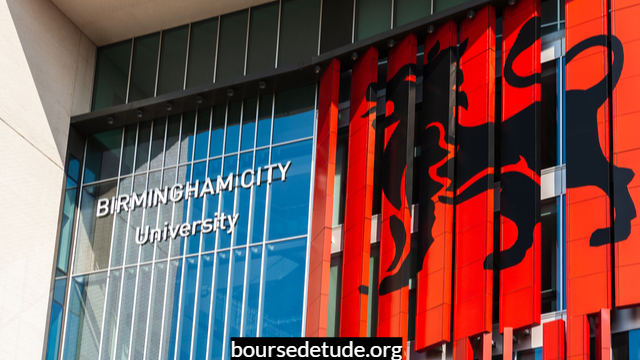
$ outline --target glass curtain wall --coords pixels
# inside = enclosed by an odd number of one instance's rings
[[[63,335],[62,359],[188,359],[192,358],[229,359],[229,338],[233,336],[302,336],[303,306],[306,284],[307,251],[313,172],[314,134],[317,91],[316,83],[298,88],[157,119],[90,136],[86,148],[86,162],[78,187],[68,189],[80,193],[76,242],[69,263],[70,277],[61,277],[61,282],[69,281],[64,330],[52,327],[52,337]],[[178,201],[162,200],[152,204],[152,191],[178,187],[187,192],[197,181],[200,188]],[[223,212],[227,218],[226,228],[204,233],[202,221],[221,218]],[[150,230],[179,229],[184,223],[190,229],[172,238]],[[53,305],[64,304],[65,292],[56,290]],[[216,191],[204,193],[203,188],[210,178]],[[133,203],[146,194],[150,202],[141,206]],[[218,191],[221,180],[231,179],[228,187]],[[103,204],[105,200],[114,200],[108,207]],[[110,206],[119,208],[112,215]],[[142,234],[148,228],[151,235]]]

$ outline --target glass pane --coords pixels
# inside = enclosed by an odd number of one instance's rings
[[[251,195],[251,186],[247,188],[241,186],[236,187],[237,195],[237,204],[235,214],[239,215],[235,229],[233,230],[234,242],[234,246],[247,245],[247,237],[249,233],[249,219]],[[249,174],[243,179],[242,176],[239,180],[241,185],[243,180],[246,185],[247,184],[252,184],[254,175],[249,175],[253,168],[253,152],[240,154],[240,162],[238,172],[238,174],[243,174],[246,170],[250,170]]]
[[[640,359],[640,330],[631,330],[633,331],[629,331],[629,359]]]
[[[294,64],[301,60],[309,58],[318,55],[318,49],[320,14],[320,0],[283,0],[281,4],[282,8],[279,49],[277,66],[281,67],[287,65]]]
[[[111,130],[89,136],[86,152],[84,179],[84,183],[88,183],[100,180],[116,177],[118,174],[118,166],[120,162],[120,153],[122,142],[122,129]]]
[[[204,197],[192,198],[190,200],[189,219],[188,223],[190,224],[196,221],[203,219],[203,213]],[[198,180],[201,190],[206,177],[206,173],[207,161],[194,163],[193,167],[192,184],[195,184]],[[188,236],[187,245],[187,254],[194,254],[200,252],[200,244],[201,232],[197,231],[195,235]]]
[[[274,181],[271,185],[270,208],[268,239],[272,240],[307,234],[309,211],[309,198],[311,175],[312,140],[277,147],[273,147],[271,164],[281,164],[285,166],[290,160],[290,167],[286,173],[286,182],[280,181],[282,175],[280,170],[275,170],[273,175]]]
[[[217,253],[217,261],[215,273],[214,288],[214,302],[212,308],[212,317],[211,322],[212,330],[210,333],[210,349],[209,360],[221,360],[223,347],[224,336],[227,293],[227,289],[230,259],[229,251]]]
[[[198,160],[205,159],[207,156],[209,145],[209,133],[211,112],[211,108],[198,109],[197,125],[195,143],[195,156],[194,160]]]
[[[133,329],[131,353],[131,359],[140,359],[144,358],[144,349],[147,325],[147,318],[149,306],[149,300],[151,285],[151,279],[152,267],[151,263],[146,265],[141,265],[139,269],[139,278],[138,280]]]
[[[74,277],[70,285],[71,286],[66,327],[64,359],[97,359],[99,351],[99,343],[101,335],[102,318],[104,307],[107,272],[102,272],[96,274]]]
[[[111,259],[111,267],[122,266],[124,257],[124,252],[126,243],[127,229],[127,224],[129,216],[129,211],[121,211],[115,214],[115,224],[114,229]],[[131,177],[130,177],[120,179],[118,195],[130,195],[132,192],[132,183],[133,181]]]
[[[329,290],[328,297],[329,299],[327,319],[327,337],[335,337],[339,336],[339,326],[341,293],[342,265],[342,254],[338,256],[332,256],[330,267]]]
[[[340,47],[352,43],[352,29],[354,4],[354,0],[323,0],[322,23],[321,46],[321,52],[323,53]]]
[[[163,328],[163,332],[161,344],[161,359],[165,360],[174,358],[176,337],[177,323],[182,276],[182,259],[170,261],[169,271],[167,283],[165,312],[164,316],[165,318]]]
[[[268,173],[264,172],[262,174],[262,184],[259,186],[255,186],[252,188],[254,198],[251,211],[251,222],[250,226],[251,232],[251,244],[262,242],[264,237],[265,214],[266,210],[266,198],[268,186],[266,182]],[[257,173],[258,169],[263,168],[269,164],[269,149],[257,150],[254,169]]]
[[[193,155],[194,136],[195,118],[196,114],[195,111],[189,111],[191,112],[184,113],[183,116],[181,137],[179,163],[181,164],[187,162],[192,161]]]
[[[151,129],[152,121],[147,121],[139,124],[138,135],[138,141],[136,157],[136,163],[135,172],[147,171],[148,167],[150,148],[150,141]]]
[[[198,265],[198,257],[190,257],[185,259],[186,268],[185,268],[184,287],[181,302],[181,311],[176,359],[189,359],[191,345],[195,298],[196,285]]]
[[[173,222],[174,226],[180,224],[187,222],[188,208],[189,202],[184,200],[184,198],[174,204]],[[170,256],[173,257],[183,255],[184,251],[184,241],[182,237],[177,237],[171,240],[171,252]],[[177,183],[184,185],[191,180],[191,165],[187,165],[185,166],[180,166],[178,170]]]
[[[358,0],[357,3],[356,35],[356,40],[361,40],[366,38],[388,30],[391,28],[391,0]]]
[[[541,309],[542,313],[546,313],[558,310],[557,301],[557,269],[558,239],[557,208],[558,210],[557,198],[541,201],[541,269]]]
[[[181,114],[169,116],[167,133],[166,140],[165,160],[164,167],[178,164],[177,163],[179,148],[180,127],[181,119]]]
[[[333,218],[333,226],[339,225],[344,223],[344,212],[346,200],[346,184],[348,156],[348,131],[338,131],[337,141],[336,158],[334,181],[334,185]]]
[[[247,291],[244,312],[244,316],[243,337],[257,337],[257,327],[259,303],[260,280],[262,257],[262,245],[249,247],[249,261],[247,270],[248,274],[247,279]]]
[[[431,9],[431,0],[396,0],[395,22],[395,26],[401,26],[408,23],[430,15]]]
[[[244,283],[244,277],[246,257],[246,251],[243,247],[242,249],[233,250],[233,262],[230,287],[230,297],[227,310],[228,311],[227,320],[227,338],[236,337],[240,336],[243,297]],[[230,358],[230,347],[228,343],[225,355],[225,359]]]
[[[167,262],[159,262],[154,264],[153,280],[150,301],[149,319],[147,345],[146,349],[147,359],[158,359],[159,355],[159,345],[161,341],[162,322],[167,268]]]
[[[118,331],[115,353],[115,359],[128,359],[130,347],[131,330],[136,283],[137,269],[135,266],[124,269],[124,279],[121,298]]]
[[[219,195],[221,203],[219,216],[223,217],[229,216],[234,214],[234,203],[236,191],[224,191]],[[238,156],[236,155],[224,157],[224,171],[222,176],[225,178],[229,176],[229,174],[236,174],[238,162]],[[230,230],[227,226],[226,230],[221,228],[218,232],[219,234],[219,240],[218,249],[223,249],[231,246],[231,235],[228,231]]]
[[[158,204],[159,217],[158,222],[159,227],[169,226],[173,226],[172,221],[173,203],[169,201],[165,204]],[[156,259],[167,259],[169,251],[170,238],[156,243]],[[175,184],[176,176],[176,168],[169,169],[165,169],[163,175],[162,187],[170,187]]]
[[[278,26],[278,20],[279,2],[276,1],[271,3],[256,7],[251,8],[249,41],[248,47],[247,68],[247,74],[256,73],[275,68],[276,47]]]
[[[242,101],[237,101],[235,102],[229,103],[228,107],[227,122],[227,126],[225,148],[225,154],[234,153],[238,151],[240,131],[240,123],[242,108]]]
[[[313,136],[314,118],[314,113],[316,88],[315,83],[304,87],[280,92],[276,94],[273,136],[273,144],[289,141],[305,137]]]
[[[187,44],[189,29],[189,25],[186,25],[172,29],[163,31],[158,79],[158,87],[157,94],[160,95],[177,91],[182,90],[184,86],[184,76],[186,60]]]
[[[624,360],[637,359],[636,354],[631,354],[630,350],[632,346],[631,342],[638,341],[636,333],[635,337],[631,334],[634,332],[630,331],[626,332],[615,333],[611,334],[611,360]],[[630,355],[635,355],[631,358]]]
[[[301,239],[281,242],[266,245],[266,259],[263,292],[263,310],[260,336],[267,337],[301,337],[302,323],[306,254],[306,238]]]
[[[214,157],[222,155],[224,137],[224,133],[226,110],[226,105],[220,105],[213,108],[212,123],[210,145],[210,152],[209,156]]]
[[[123,148],[122,151],[122,156],[120,174],[121,176],[131,174],[133,170],[137,132],[137,124],[131,124],[125,128]]]
[[[68,177],[74,182],[73,186],[77,186],[77,185],[80,181],[80,161],[76,159],[73,155],[69,155],[69,159],[67,173]],[[71,185],[67,184],[67,188],[71,187],[69,186]]]
[[[207,193],[205,203],[205,218],[214,219],[218,210],[219,194],[214,195],[208,194]],[[214,184],[217,180],[217,177],[221,175],[222,169],[222,159],[218,158],[210,161],[208,167],[208,176]],[[211,251],[215,249],[217,231],[213,231],[203,235],[203,240],[202,251]]]
[[[242,119],[242,128],[241,151],[251,149],[254,147],[254,143],[256,128],[256,118],[257,102],[257,98],[251,98],[244,101],[244,105]]]
[[[147,231],[147,226],[149,232],[146,236],[148,240],[141,247],[140,263],[151,261],[154,259],[154,252],[157,242],[161,241],[162,234],[156,235],[157,233],[156,229],[162,229],[164,224],[158,224],[158,216],[159,206],[152,206],[146,208],[144,216],[144,222],[142,231]],[[155,171],[148,174],[148,190],[159,189],[161,188],[162,178],[162,171]],[[149,202],[152,202],[150,195]],[[140,235],[144,238],[146,235]]]
[[[449,8],[466,2],[470,0],[433,0],[435,1],[434,12],[438,12]]]
[[[542,169],[554,166],[559,165],[558,146],[558,138],[559,127],[557,114],[558,110],[557,76],[556,67],[556,61],[553,61],[542,64],[541,95],[541,166]]]
[[[117,181],[110,181],[98,185],[83,187],[82,201],[80,209],[80,222],[78,232],[76,248],[74,273],[81,273],[103,269],[107,268],[109,260],[112,230],[114,216],[109,214],[101,217],[97,217],[97,207],[99,199],[109,199],[116,194]]]
[[[57,267],[66,273],[68,272],[71,238],[73,230],[74,219],[76,207],[76,199],[78,190],[77,188],[73,188],[65,191],[65,197],[61,221],[60,237],[59,244],[57,262]]]
[[[218,25],[218,17],[191,24],[191,34],[189,46],[189,56],[187,78],[187,88],[212,83],[213,81]]]
[[[126,265],[137,263],[138,261],[140,249],[140,245],[136,243],[136,229],[142,226],[144,207],[136,206],[134,209],[129,211],[129,228],[127,234],[126,257]],[[146,175],[139,175],[134,177],[133,192],[139,196],[147,190],[147,179]]]
[[[156,33],[134,39],[134,48],[132,64],[130,88],[128,102],[131,102],[152,97],[155,95],[156,77],[156,72],[157,68],[160,33]]]
[[[118,43],[98,48],[96,60],[96,70],[94,84],[92,111],[98,110],[112,106],[124,104],[126,100],[127,85],[129,74],[129,69],[131,50],[131,40],[127,40]]]
[[[257,141],[256,146],[261,147],[269,145],[271,140],[271,122],[273,106],[273,96],[274,95],[270,94],[260,96],[259,109],[257,131]]]
[[[201,256],[201,263],[200,278],[198,288],[198,303],[196,311],[195,326],[194,342],[193,346],[194,350],[194,359],[206,359],[206,354],[207,344],[210,313],[211,294],[214,262],[214,254],[210,254]]]
[[[541,25],[558,22],[558,0],[541,0]]]
[[[102,344],[101,359],[108,360],[112,358],[116,337],[116,329],[118,317],[118,310],[122,272],[122,271],[118,269],[116,270],[112,270],[109,274],[109,286],[106,305]]]
[[[153,132],[151,148],[150,165],[150,170],[158,169],[158,168],[162,167],[164,146],[164,142],[166,125],[166,118],[155,119],[153,126]]]
[[[247,32],[248,10],[244,10],[229,14],[221,17],[219,48],[218,55],[216,75],[216,82],[223,81],[244,75],[245,54],[247,37]]]
[[[60,279],[55,280],[53,300],[51,307],[51,311],[49,325],[49,332],[47,342],[46,360],[54,360],[58,358],[58,355],[61,337],[63,311],[63,307],[65,296],[67,278]]]

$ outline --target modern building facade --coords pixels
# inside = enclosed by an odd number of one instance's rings
[[[109,2],[61,0],[6,1],[1,7],[2,39],[8,51],[0,56],[2,144],[2,225],[5,229],[0,295],[0,358],[87,359],[229,359],[230,337],[401,336],[410,359],[640,359],[640,295],[638,291],[637,160],[635,78],[638,1],[558,0],[360,0],[198,1]]]

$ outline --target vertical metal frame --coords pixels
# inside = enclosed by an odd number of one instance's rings
[[[187,42],[186,55],[185,64],[184,79],[183,86],[183,90],[186,89],[187,82],[188,68],[189,61],[190,49],[191,44],[190,43],[191,37],[192,23],[189,23]],[[146,357],[146,352],[145,355]]]
[[[282,7],[282,0],[279,0],[278,20],[277,27],[276,49],[275,68],[279,67],[278,66],[278,64],[280,45],[280,37],[281,27]],[[272,119],[273,121],[273,116]]]
[[[157,96],[158,84],[160,62],[160,60],[162,49],[162,45],[164,32],[162,29],[160,32],[158,50],[157,61],[155,81],[154,92],[154,97]]]
[[[218,26],[216,36],[216,46],[214,58],[214,71],[213,78],[212,82],[215,83],[217,78],[217,72],[218,56],[219,44],[220,40],[221,20],[221,16],[217,16],[218,20],[217,24]]]

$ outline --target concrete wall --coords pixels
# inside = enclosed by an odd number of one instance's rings
[[[65,162],[70,116],[89,111],[96,47],[50,0],[0,0],[0,9],[0,359],[42,359],[48,310]]]

